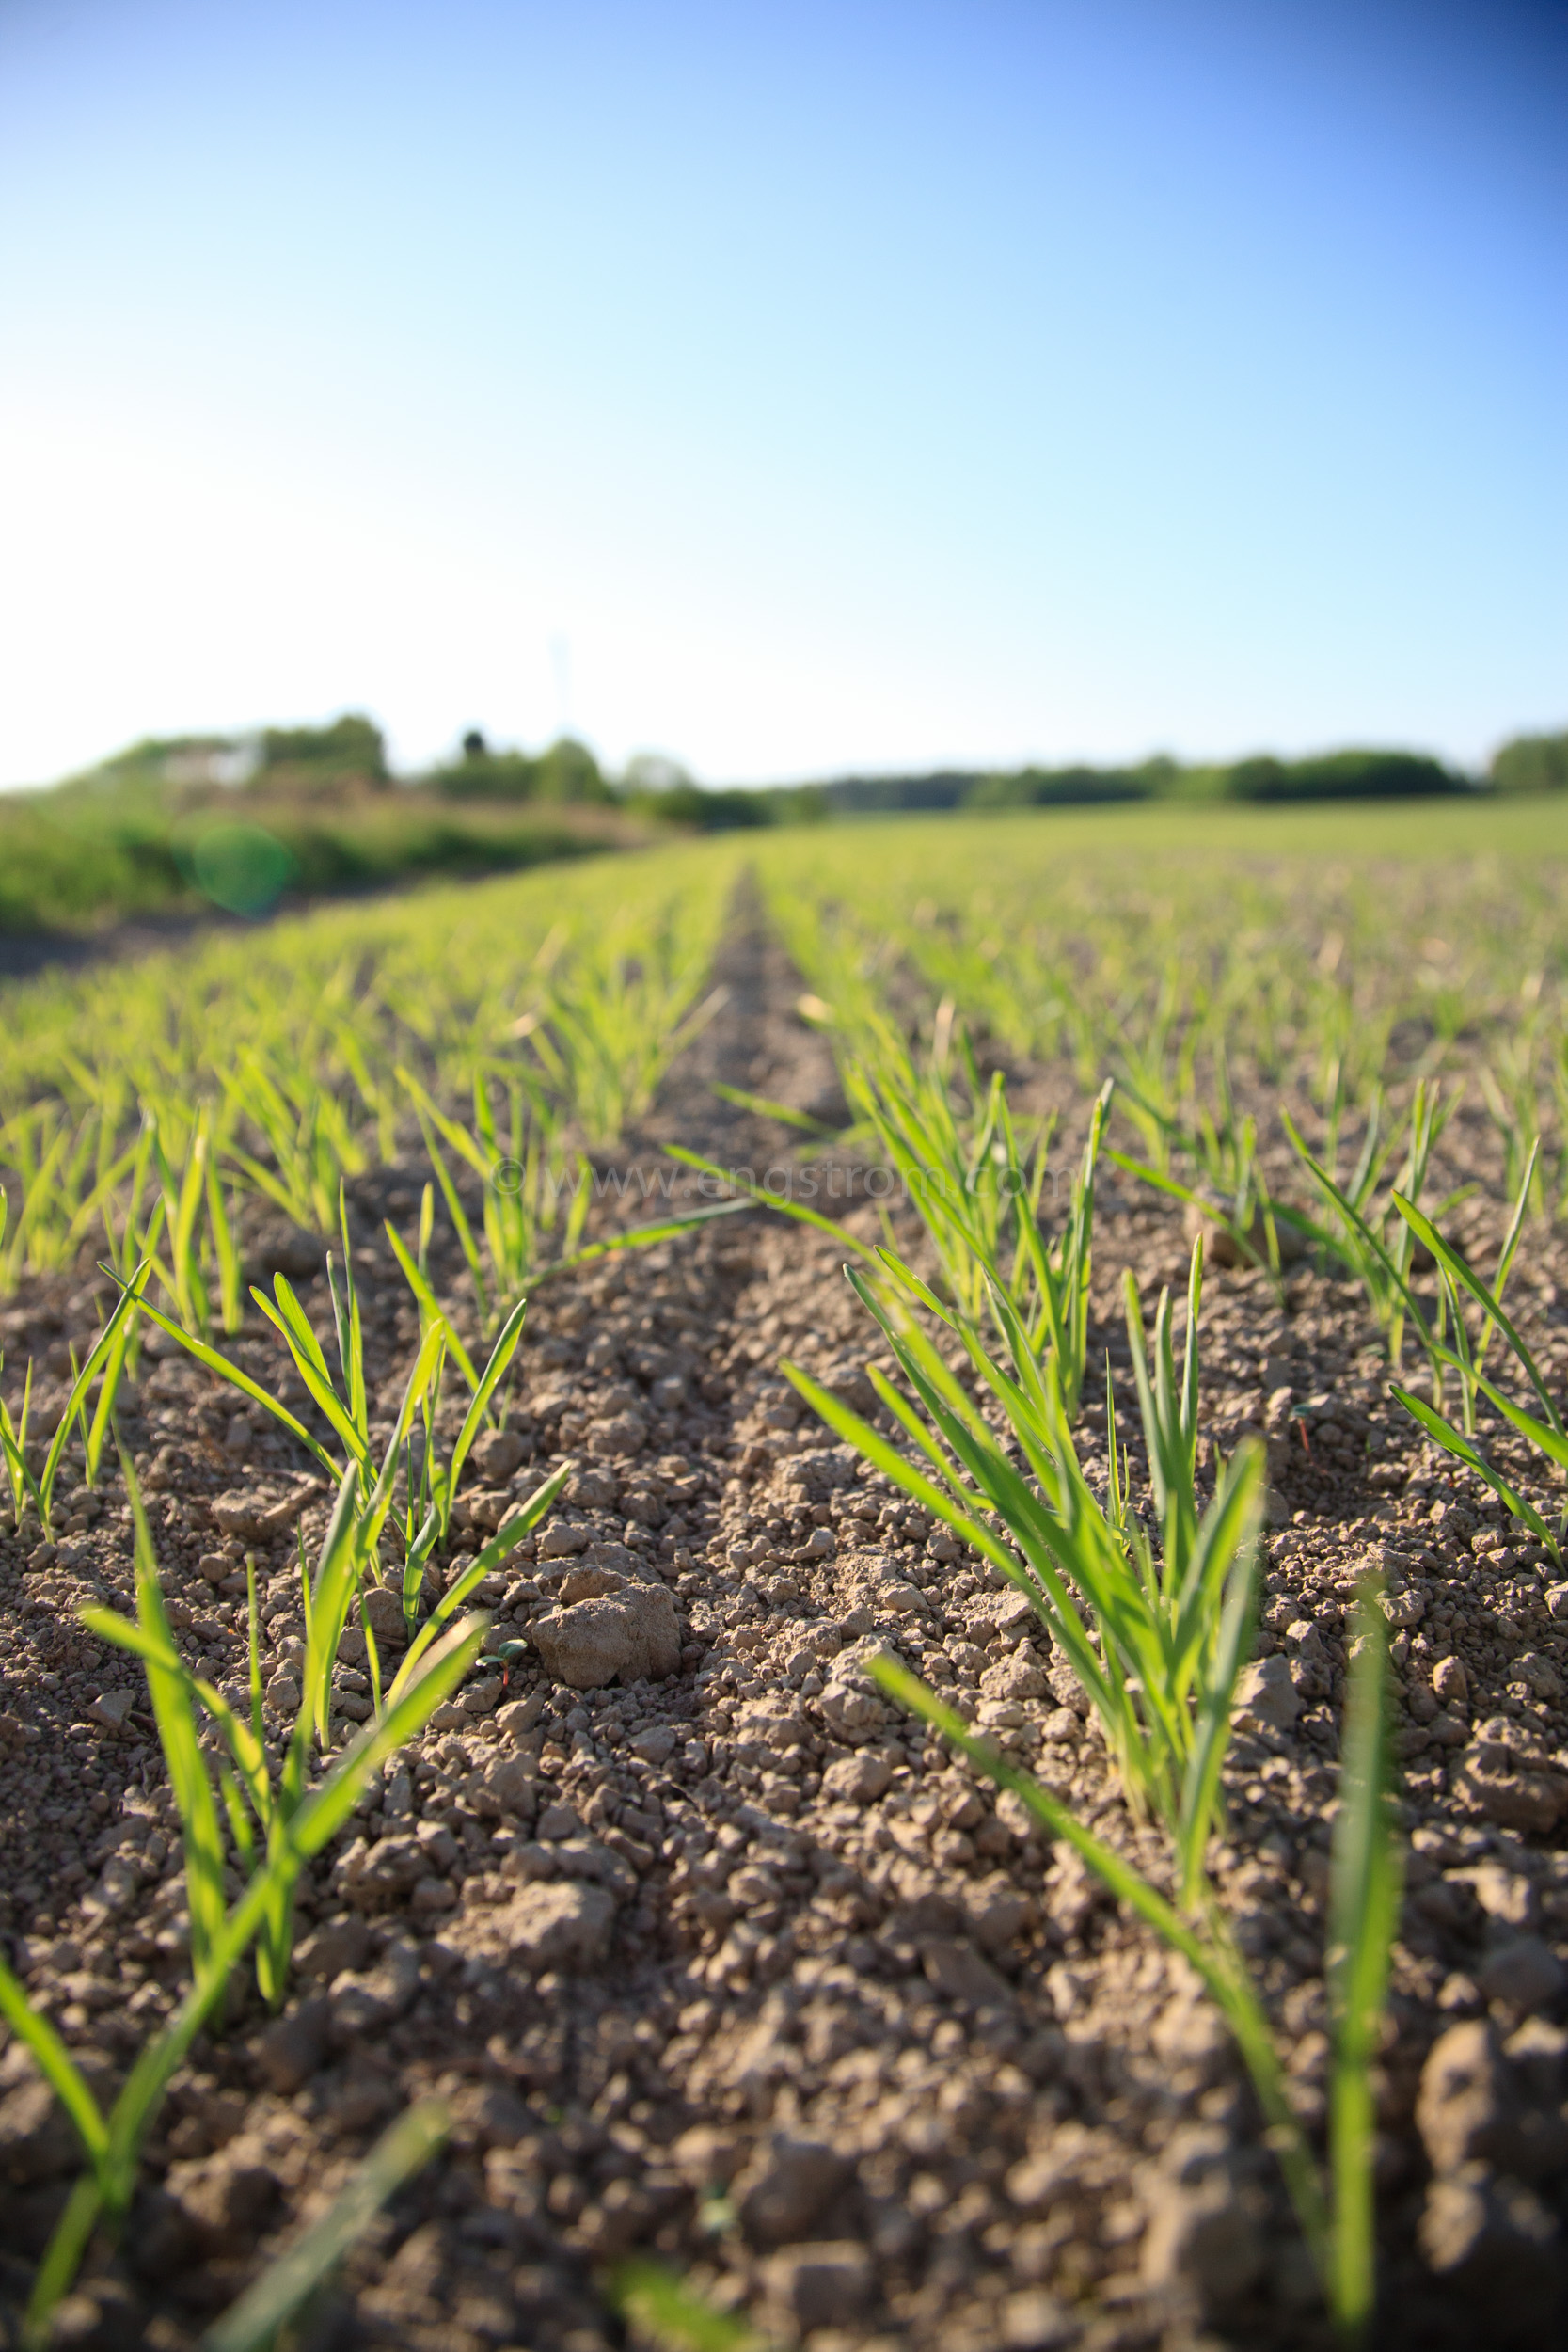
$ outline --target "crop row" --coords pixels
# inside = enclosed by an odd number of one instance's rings
[[[1560,1089],[1563,1047],[1549,904],[1493,908],[1485,875],[1409,871],[1373,900],[1348,872],[1213,870],[998,869],[993,829],[974,829],[936,862],[910,834],[869,834],[884,855],[786,841],[765,863],[767,902],[808,985],[801,1010],[833,1036],[850,1122],[828,1139],[898,1169],[925,1232],[920,1258],[851,1239],[869,1345],[892,1351],[874,1422],[792,1369],[796,1388],[825,1421],[1023,1594],[1097,1713],[1133,1816],[1158,1830],[1164,1860],[1142,1874],[899,1666],[880,1667],[884,1689],[1016,1795],[1203,1978],[1248,2066],[1331,2312],[1347,2339],[1365,2330],[1374,2300],[1371,2090],[1400,1881],[1387,1800],[1380,1592],[1363,1590],[1334,1856],[1328,1985],[1336,2071],[1324,2159],[1291,2108],[1266,2014],[1210,1882],[1236,1682],[1252,1643],[1264,1463],[1247,1444],[1207,1484],[1196,1468],[1201,1237],[1183,1313],[1125,1298],[1149,1491],[1138,1494],[1112,1417],[1109,1491],[1090,1489],[1073,1435],[1085,1387],[1095,1193],[1102,1155],[1135,1180],[1188,1196],[1230,1249],[1278,1280],[1289,1248],[1330,1258],[1363,1283],[1398,1374],[1411,1346],[1424,1372],[1395,1394],[1560,1557],[1562,1532],[1488,1465],[1474,1438],[1479,1400],[1505,1415],[1548,1462],[1568,1467],[1568,1436],[1503,1298],[1529,1219],[1561,1196],[1544,1182],[1542,1068]],[[121,1468],[136,1530],[136,1619],[91,1612],[92,1630],[142,1660],[185,1839],[192,1986],[103,2114],[54,2028],[0,1971],[0,2003],[77,2125],[86,2169],[40,2270],[28,2326],[40,2343],[95,2229],[127,2212],[140,2147],[169,2079],[252,1947],[261,1994],[276,2007],[288,1985],[293,1884],[382,1757],[416,1733],[481,1652],[487,1628],[464,1607],[553,1501],[571,1465],[542,1485],[433,1607],[423,1597],[468,1451],[503,1414],[529,1286],[582,1242],[583,1154],[622,1136],[715,1002],[709,977],[736,866],[710,848],[673,859],[337,916],[19,996],[0,1063],[11,1284],[104,1248],[119,1295],[44,1442],[7,1407],[1,1432],[16,1527],[50,1531],[54,1477],[70,1448],[90,1482],[109,1471],[116,1383],[149,1322],[287,1428],[335,1483],[337,1504],[316,1562],[299,1564],[307,1636],[296,1715],[283,1736],[264,1717],[253,1628],[249,1717],[180,1661],[129,1459]],[[342,1198],[346,1181],[419,1145],[430,1170],[419,1230],[394,1239],[421,1333],[390,1440],[376,1449]],[[245,1315],[239,1230],[258,1200],[342,1243],[328,1335],[314,1329],[283,1276],[253,1294],[313,1407],[312,1427],[222,1350]],[[1443,1231],[1450,1201],[1422,1200],[1460,1068],[1476,1070],[1506,1150],[1513,1213],[1500,1264],[1484,1279]],[[1094,1104],[1064,1214],[1042,1213],[1050,1118],[1016,1114],[1003,1070],[982,1071],[975,1036],[1039,1063],[1065,1057]],[[473,1352],[430,1284],[425,1254],[438,1195],[466,1256],[483,1347]],[[327,1693],[341,1636],[356,1612],[372,1670],[372,1721],[336,1750]],[[1291,1125],[1294,1196],[1271,1180],[1244,1094],[1262,1086],[1316,1109],[1312,1149]],[[411,1637],[398,1674],[382,1688],[368,1594],[390,1589]],[[1434,931],[1416,935],[1442,919],[1464,980],[1449,1005]],[[438,1402],[448,1365],[467,1394],[454,1443]]]

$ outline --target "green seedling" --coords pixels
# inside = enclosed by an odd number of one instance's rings
[[[655,924],[614,921],[591,944],[579,939],[575,956],[563,957],[550,973],[547,1002],[514,1026],[534,1053],[545,1083],[556,1100],[570,1107],[591,1150],[611,1145],[644,1113],[664,1073],[726,1001],[722,987],[702,995],[712,950],[706,923],[679,922],[669,915]]]
[[[292,1819],[305,1801],[313,1750],[328,1745],[332,1674],[348,1617],[375,1563],[376,1546],[389,1508],[399,1442],[439,1355],[438,1338],[432,1335],[415,1366],[379,1481],[362,1502],[360,1466],[351,1463],[343,1474],[313,1582],[309,1586],[301,1703],[276,1776],[263,1723],[253,1561],[247,1564],[250,1702],[247,1719],[181,1661],[165,1612],[153,1549],[132,1465],[121,1463],[135,1523],[138,1613],[134,1626],[108,1609],[87,1606],[79,1613],[83,1623],[100,1638],[142,1659],[183,1829],[193,1960],[201,1965],[223,1918],[225,1842],[218,1806],[194,1726],[203,1713],[214,1724],[227,1753],[217,1778],[235,1851],[247,1875],[287,1844]],[[258,1988],[274,2008],[284,1998],[293,1938],[293,1880],[279,1875],[258,1938]]]
[[[78,1368],[42,1466],[36,1478],[26,1463],[27,1425],[31,1400],[31,1366],[29,1362],[20,1422],[14,1422],[8,1409],[0,1402],[0,1451],[4,1454],[17,1527],[27,1503],[36,1511],[46,1536],[53,1534],[53,1499],[58,1472],[74,1426],[82,1434],[87,1482],[95,1483],[136,1312],[146,1311],[140,1292],[150,1270],[145,1262],[135,1269],[84,1363]],[[87,1418],[87,1401],[94,1380],[100,1381],[99,1395],[90,1422]]]
[[[546,1263],[546,1246],[559,1232],[567,1257],[577,1249],[591,1203],[591,1168],[583,1154],[567,1147],[561,1116],[538,1089],[513,1075],[508,1085],[509,1130],[504,1137],[497,1129],[487,1076],[481,1072],[473,1078],[473,1127],[445,1115],[409,1071],[400,1068],[397,1077],[415,1105],[425,1145],[469,1272],[483,1320],[487,1324],[506,1312],[531,1284]],[[443,1141],[479,1178],[482,1187],[483,1251],[441,1146]]]
[[[1095,1173],[1112,1089],[1107,1086],[1095,1103],[1087,1142],[1073,1179],[1069,1213],[1057,1240],[1047,1243],[1038,1224],[1051,1130],[1045,1126],[1022,1149],[1008,1108],[1001,1073],[984,1087],[965,1041],[958,1039],[970,1079],[967,1097],[949,1084],[945,1058],[934,1055],[928,1071],[918,1072],[893,1032],[879,1030],[881,1060],[869,1077],[852,1059],[845,1065],[844,1087],[864,1131],[875,1137],[919,1213],[937,1255],[942,1290],[962,1320],[990,1323],[1009,1344],[1016,1326],[1037,1366],[1051,1362],[1069,1418],[1078,1414],[1085,1368],[1090,1287]],[[873,1267],[889,1253],[861,1241],[805,1202],[757,1185],[681,1147],[670,1147],[671,1156],[736,1189],[736,1205],[763,1205],[832,1236]],[[1009,1321],[1004,1322],[998,1303],[1006,1300]],[[889,1249],[893,1231],[883,1216]]]
[[[610,2301],[631,2331],[631,2342],[653,2352],[767,2352],[762,2341],[743,2318],[720,2309],[665,2265],[646,2257],[621,2262],[609,2276]]]
[[[129,2210],[145,2140],[172,2078],[203,2026],[221,2007],[232,1972],[280,1905],[290,1902],[300,1872],[342,1828],[372,1773],[411,1739],[458,1685],[479,1653],[484,1632],[482,1619],[454,1628],[439,1650],[427,1655],[424,1674],[347,1748],[278,1828],[261,1865],[222,1915],[212,1914],[203,1890],[215,1862],[208,1842],[214,1815],[192,1711],[180,1709],[169,1659],[172,1654],[143,1519],[137,1536],[147,1565],[139,1564],[137,1628],[165,1681],[153,1696],[176,1799],[186,1813],[187,1886],[194,1921],[200,1907],[209,1929],[198,1956],[193,1933],[193,1984],[168,2023],[142,2047],[111,2107],[103,2111],[52,2022],[29,2004],[23,1986],[0,1960],[0,2013],[29,2052],[77,2131],[87,2164],[58,2219],[37,2271],[24,2326],[24,2352],[43,2352],[59,2302],[68,2292],[99,2225],[118,2234]],[[208,1793],[205,1806],[195,1786],[198,1772]]]
[[[1399,1383],[1390,1383],[1390,1393],[1433,1438],[1494,1490],[1513,1516],[1560,1562],[1568,1535],[1568,1506],[1555,1527],[1485,1458],[1474,1438],[1474,1401],[1480,1393],[1560,1472],[1568,1471],[1568,1434],[1537,1361],[1501,1303],[1530,1191],[1539,1144],[1529,1153],[1493,1287],[1489,1288],[1432,1221],[1398,1192],[1393,1202],[1407,1229],[1433,1255],[1451,1316],[1452,1346],[1436,1343],[1441,1358],[1459,1373],[1465,1402],[1465,1430],[1457,1429],[1436,1404],[1419,1398]],[[1508,1398],[1481,1369],[1493,1337],[1500,1333],[1541,1408],[1539,1417]],[[1463,1313],[1463,1295],[1481,1309],[1481,1330],[1472,1338]]]
[[[229,1146],[229,1159],[249,1184],[302,1227],[330,1236],[339,1221],[339,1207],[344,1182],[364,1169],[368,1156],[354,1134],[338,1098],[303,1065],[288,1071],[276,1060],[269,1065],[256,1050],[247,1050],[224,1080],[230,1120],[248,1120],[263,1139],[272,1158],[271,1167],[233,1143]]]
[[[1346,1750],[1331,1864],[1327,1981],[1332,2047],[1328,2176],[1326,2183],[1291,2101],[1287,2076],[1268,2019],[1201,1861],[1196,1876],[1177,1863],[1182,1899],[1174,1905],[1151,1881],[1083,1824],[1058,1796],[980,1738],[918,1678],[887,1656],[871,1661],[872,1675],[888,1696],[930,1725],[978,1772],[1020,1799],[1049,1839],[1065,1841],[1125,1908],[1143,1920],[1196,1972],[1232,2035],[1247,2068],[1336,2330],[1348,2346],[1366,2344],[1376,2304],[1374,2174],[1376,2122],[1371,2073],[1384,2030],[1390,1951],[1399,1915],[1401,1875],[1388,1813],[1386,1706],[1386,1626],[1376,1580],[1367,1579],[1359,1595],[1347,1716]],[[1230,1729],[1227,1713],[1213,1723],[1209,1751],[1217,1778]]]
[[[1196,1884],[1215,1815],[1224,1729],[1250,1629],[1255,1540],[1262,1511],[1263,1460],[1256,1442],[1239,1449],[1201,1514],[1194,1491],[1197,1311],[1201,1290],[1201,1245],[1194,1249],[1186,1350],[1179,1385],[1170,1350],[1168,1299],[1160,1301],[1153,1378],[1146,1366],[1135,1288],[1128,1299],[1149,1463],[1164,1531],[1160,1555],[1133,1525],[1117,1465],[1107,1511],[1082,1474],[1053,1364],[1041,1374],[1015,1310],[998,1294],[995,1312],[1010,1342],[1010,1365],[993,1361],[969,1326],[958,1328],[974,1372],[1003,1411],[1022,1469],[916,1319],[917,1307],[940,1312],[932,1295],[895,1260],[879,1288],[851,1269],[847,1279],[881,1327],[911,1392],[904,1395],[874,1367],[870,1377],[917,1457],[905,1456],[830,1391],[787,1361],[784,1374],[817,1415],[1022,1591],[1085,1688],[1134,1808],[1166,1824],[1186,1888]]]

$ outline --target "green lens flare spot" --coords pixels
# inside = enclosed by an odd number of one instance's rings
[[[216,824],[200,834],[190,853],[191,878],[205,896],[230,913],[250,915],[268,911],[294,878],[298,868],[291,850],[272,834],[258,825],[236,822]]]

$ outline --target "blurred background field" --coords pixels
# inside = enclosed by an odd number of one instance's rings
[[[176,1172],[195,1147],[243,1193],[259,1191],[303,1225],[331,1231],[339,1181],[439,1139],[436,1112],[463,1127],[473,1168],[492,1167],[512,1130],[572,1151],[612,1141],[640,1118],[712,992],[711,968],[725,929],[758,904],[795,959],[807,1012],[851,1060],[888,1013],[920,1035],[945,1002],[995,1056],[1059,1073],[1084,1101],[1114,1075],[1118,1133],[1144,1160],[1207,1180],[1236,1167],[1247,1119],[1266,1141],[1283,1104],[1334,1136],[1362,1130],[1385,1097],[1407,1120],[1416,1085],[1463,1083],[1515,1185],[1536,1135],[1547,1143],[1534,1184],[1541,1211],[1552,1214],[1568,1180],[1568,942],[1560,916],[1568,868],[1568,802],[1470,795],[1406,809],[1382,804],[1008,810],[863,818],[629,849],[584,866],[320,908],[123,962],[50,973],[9,988],[0,1057],[0,1159],[9,1198],[8,1279],[70,1262],[107,1228],[121,1249],[128,1200],[150,1127]]]
[[[1232,840],[1222,813],[1234,805],[1378,804],[1389,813],[1391,845],[1409,833],[1408,803],[1477,802],[1513,837],[1543,796],[1568,787],[1568,737],[1515,739],[1503,747],[1484,775],[1470,776],[1424,755],[1384,750],[1184,766],[1165,757],[1120,768],[1082,765],[852,777],[772,788],[702,788],[673,761],[645,758],[610,775],[586,746],[567,737],[534,755],[492,747],[471,731],[459,756],[419,774],[393,776],[380,729],[352,714],[319,728],[267,729],[253,737],[196,737],[147,741],[52,789],[0,795],[0,934],[90,933],[130,917],[197,915],[205,909],[249,916],[325,895],[498,872],[688,834],[926,813],[1141,809],[1139,841],[1163,838],[1154,812],[1200,816],[1217,853]]]

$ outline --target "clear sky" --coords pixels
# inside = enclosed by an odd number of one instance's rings
[[[920,766],[1404,742],[1473,762],[1512,731],[1568,725],[1568,8],[1486,0],[0,0],[0,784],[46,779],[141,736],[372,711],[405,765],[439,754],[468,725],[533,745],[569,724],[610,761],[658,749],[714,782]]]

